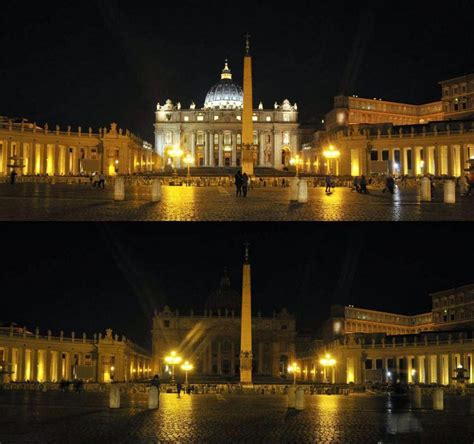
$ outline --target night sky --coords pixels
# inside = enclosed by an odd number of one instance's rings
[[[431,301],[427,294],[474,282],[472,268],[472,230],[469,224],[273,224],[195,224],[1,224],[3,258],[0,274],[2,285],[1,321],[26,325],[32,330],[39,325],[43,332],[49,328],[58,334],[59,330],[94,333],[110,328],[148,347],[153,310],[167,304],[183,313],[203,308],[208,294],[217,288],[224,268],[228,266],[233,287],[240,292],[244,244],[247,239],[251,244],[254,315],[260,310],[271,316],[274,310],[286,307],[297,316],[299,331],[316,330],[329,315],[330,306],[337,303],[409,314],[430,311]]]
[[[50,0],[45,2],[3,2],[0,20],[0,115],[23,117],[41,123],[99,128],[113,121],[152,142],[155,104],[170,98],[188,108],[192,100],[202,107],[207,92],[218,79],[225,57],[229,59],[236,80],[240,83],[242,75],[243,34],[251,32],[254,61],[255,102],[262,100],[268,107],[287,98],[299,104],[303,121],[319,121],[332,106],[333,97],[343,91],[349,94],[418,103],[439,100],[440,94],[439,81],[473,70],[473,52],[474,44],[472,1],[454,0],[442,7],[431,1],[294,1],[281,4],[273,1],[232,1],[184,0],[172,2],[150,1],[91,0],[87,1]]]

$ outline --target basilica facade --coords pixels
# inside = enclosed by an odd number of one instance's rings
[[[194,373],[200,377],[231,378],[238,377],[240,373],[241,327],[241,295],[232,288],[229,277],[225,273],[217,289],[211,293],[203,307],[186,313],[166,307],[162,310],[156,312],[153,321],[152,339],[153,371],[161,375],[167,375],[170,370],[166,364],[165,357],[173,351],[194,364]],[[253,373],[255,377],[287,378],[288,366],[295,358],[296,322],[295,317],[284,309],[269,316],[264,316],[259,312],[253,314],[252,322]]]
[[[194,158],[196,167],[240,167],[242,163],[242,133],[243,91],[241,86],[234,82],[231,70],[226,62],[220,81],[209,90],[202,108],[193,103],[187,108],[168,99],[164,105],[158,104],[156,112],[155,135],[155,150],[164,159],[165,165],[181,165],[180,160],[172,156],[173,149],[179,148]],[[261,102],[253,114],[254,140],[254,166],[264,168],[271,168],[281,170],[289,166],[291,158],[297,154],[305,134],[299,129],[297,104],[291,104],[287,99],[280,103],[275,103],[272,108],[265,108]]]

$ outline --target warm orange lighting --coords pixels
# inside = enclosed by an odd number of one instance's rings
[[[337,159],[341,156],[340,151],[337,150],[331,145],[328,150],[324,151],[324,153],[323,154],[326,159]]]

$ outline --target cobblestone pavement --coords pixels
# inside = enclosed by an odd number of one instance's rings
[[[146,394],[139,394],[123,397],[121,410],[108,410],[107,405],[107,394],[89,393],[80,394],[51,392],[2,392],[0,396],[0,443],[74,443],[78,442],[129,443],[175,442],[182,443],[200,442],[213,443],[311,443],[316,442],[339,443],[421,443],[474,443],[474,418],[468,414],[469,398],[447,398],[445,412],[434,412],[428,409],[412,410],[408,398],[371,397],[363,395],[339,396],[306,396],[307,409],[303,412],[287,411],[286,397],[278,395],[186,395],[179,399],[173,394],[162,394],[159,411],[147,411]]]
[[[289,204],[289,189],[269,188],[252,190],[247,199],[235,198],[233,188],[211,187],[207,188],[163,187],[163,200],[158,203],[151,203],[150,188],[143,186],[126,189],[126,202],[114,202],[112,189],[100,190],[94,189],[87,185],[65,185],[19,184],[12,186],[8,184],[0,184],[0,220],[7,221],[196,221],[474,221],[474,197],[459,197],[456,205],[445,205],[440,194],[432,203],[420,203],[415,189],[403,190],[395,196],[385,195],[379,190],[373,190],[371,195],[364,196],[343,188],[336,189],[334,194],[327,196],[322,188],[310,189],[309,203],[305,205]]]

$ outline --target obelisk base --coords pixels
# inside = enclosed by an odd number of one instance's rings
[[[253,391],[253,384],[252,371],[253,357],[251,352],[242,352],[240,362],[240,380],[241,386],[244,391],[251,390]]]
[[[250,177],[254,176],[254,166],[253,149],[253,145],[250,149],[245,147],[242,151],[242,157],[241,161],[242,169],[242,174],[246,174]]]

